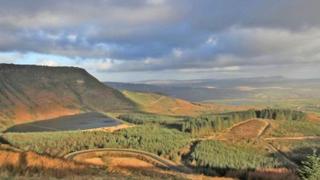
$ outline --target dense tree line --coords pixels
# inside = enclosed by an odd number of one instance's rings
[[[131,113],[129,114],[122,114],[118,116],[118,118],[124,121],[131,123],[140,125],[145,124],[164,124],[171,123],[183,120],[183,118],[181,117],[176,117],[161,115],[154,114],[138,113]]]
[[[122,130],[112,133],[100,131],[81,131],[59,132],[28,133],[8,133],[4,134],[4,138],[12,145],[26,151],[34,151],[41,154],[48,154],[54,156],[62,156],[68,153],[81,150],[100,148],[130,148],[149,152],[172,159],[176,159],[178,155],[178,151],[189,143],[190,139],[189,135],[174,129],[169,129],[154,125],[150,126],[144,125],[146,126],[139,126]]]
[[[262,110],[257,110],[255,111],[256,115],[256,118],[268,119],[279,120],[288,120],[292,121],[301,120],[306,120],[306,114],[303,112],[294,110],[286,109],[264,109]]]
[[[277,167],[281,165],[274,157],[269,156],[263,152],[253,147],[247,145],[239,144],[230,144],[219,141],[207,141],[203,141],[197,144],[192,152],[190,161],[201,171],[206,174],[215,174],[215,172],[220,170],[220,173],[233,169],[236,170],[261,169],[259,168],[273,168]]]
[[[231,112],[213,115],[207,115],[194,118],[190,117],[186,118],[185,119],[181,126],[181,130],[184,132],[189,132],[193,134],[206,133],[214,131],[220,131],[230,127],[234,124],[238,122],[250,119],[258,118],[265,119],[282,120],[297,121],[301,121],[306,119],[306,114],[302,112],[293,110],[283,109],[264,109],[260,110],[251,110],[235,112]]]

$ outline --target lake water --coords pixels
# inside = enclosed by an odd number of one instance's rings
[[[83,114],[69,116],[66,116],[58,118],[40,121],[22,124],[14,126],[6,130],[6,132],[34,132],[55,131],[61,131],[78,130],[95,129],[93,128],[110,127],[115,126],[121,124],[121,122],[119,121],[99,113],[87,113]]]

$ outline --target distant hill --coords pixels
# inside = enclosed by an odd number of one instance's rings
[[[27,65],[0,64],[0,130],[4,126],[31,121],[59,117],[57,116],[69,115],[87,111],[97,111],[104,112],[126,110],[134,108],[134,103],[128,99],[120,92],[103,84],[83,69],[72,67],[51,67]]]
[[[237,99],[265,100],[274,99],[278,100],[297,99],[320,99],[320,93],[318,90],[320,87],[320,79],[289,79],[281,77],[257,77],[255,78],[220,79],[187,80],[183,80],[177,81],[173,80],[163,81],[147,81],[136,83],[123,83],[107,82],[107,84],[114,88],[121,90],[129,90],[145,92],[153,92],[165,94],[170,96],[195,102],[216,100]]]

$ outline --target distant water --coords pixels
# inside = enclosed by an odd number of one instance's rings
[[[91,129],[105,127],[110,127],[115,126],[121,124],[121,122],[119,121],[104,115],[100,113],[96,113],[92,112],[94,113],[88,113],[76,115],[68,116],[52,119],[40,121],[29,123],[22,124],[14,126],[6,130],[5,132],[35,132],[56,131],[82,130]]]

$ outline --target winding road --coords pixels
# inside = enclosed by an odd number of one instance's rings
[[[68,154],[64,157],[65,159],[74,160],[77,156],[94,153],[119,153],[134,156],[142,156],[147,159],[151,161],[152,161],[152,163],[170,170],[179,172],[184,173],[192,173],[192,170],[180,164],[177,164],[167,159],[162,158],[152,153],[147,152],[139,150],[129,149],[124,149],[108,148],[104,148],[102,149],[94,149],[79,151]]]

